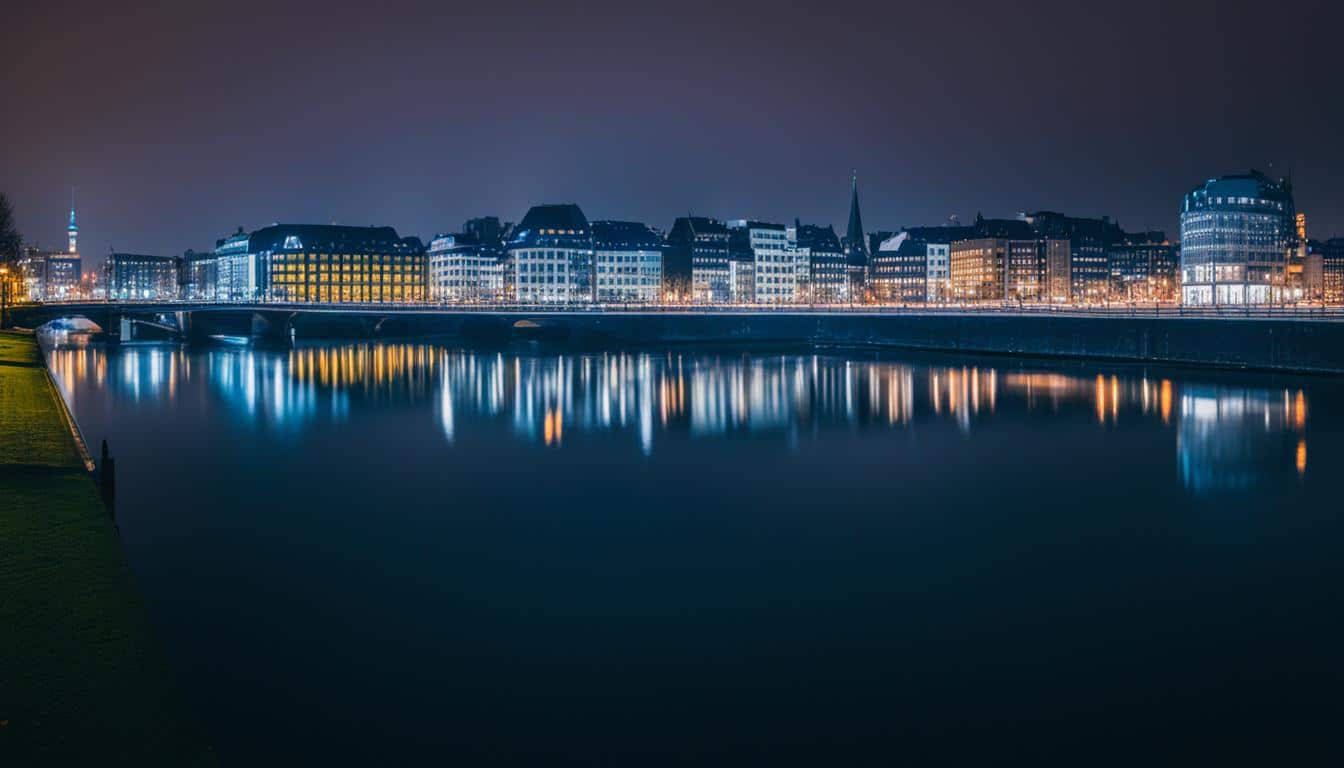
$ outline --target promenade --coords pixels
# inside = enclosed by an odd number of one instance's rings
[[[213,765],[215,761],[201,726],[191,720],[162,651],[153,636],[112,523],[89,475],[87,457],[77,443],[33,336],[0,332],[0,764],[18,766],[65,765]]]

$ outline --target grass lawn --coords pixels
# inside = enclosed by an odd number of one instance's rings
[[[165,658],[154,640],[113,527],[76,450],[32,338],[0,333],[0,765],[210,765],[215,762],[202,728],[186,713]]]

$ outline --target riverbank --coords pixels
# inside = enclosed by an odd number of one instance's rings
[[[0,760],[9,765],[212,765],[215,761],[202,729],[190,721],[160,646],[156,644],[112,524],[96,490],[33,336],[0,332],[0,627]]]

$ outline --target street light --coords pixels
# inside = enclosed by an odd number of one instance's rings
[[[9,270],[8,266],[0,266],[0,329],[5,328],[5,319],[7,307],[7,301],[9,280],[8,279]]]

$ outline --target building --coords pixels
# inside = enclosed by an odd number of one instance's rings
[[[1295,212],[1290,180],[1274,181],[1256,170],[1247,174],[1226,176],[1210,180],[1188,193],[1183,200],[1181,216],[1181,300],[1185,305],[1237,305],[1278,303],[1294,298],[1287,286],[1286,267],[1290,251],[1296,247]]]
[[[271,301],[311,303],[392,303],[425,300],[425,249],[418,237],[401,238],[393,227],[283,224],[276,224],[246,235],[246,258],[237,259],[241,271],[254,266],[256,295]],[[230,278],[230,293],[247,292],[240,275]],[[235,235],[224,242],[236,257],[243,236]]]
[[[798,300],[817,303],[835,303],[846,302],[851,299],[846,258],[840,239],[832,226],[806,225],[795,223],[795,250],[799,290]]]
[[[660,232],[642,223],[621,221],[592,221],[591,225],[594,257],[596,301],[601,302],[628,302],[653,303],[660,299],[662,290],[664,237]]]
[[[178,258],[126,253],[111,253],[106,258],[103,265],[105,295],[108,300],[137,301],[165,301],[178,299],[179,263]]]
[[[1049,300],[1050,286],[1066,283],[1059,275],[1065,250],[1064,240],[1039,237],[1029,223],[1023,220],[987,219],[978,216],[969,238],[952,242],[948,250],[950,299],[961,302],[1002,301],[1034,302]]]
[[[734,264],[733,285],[735,302],[770,304],[796,301],[798,293],[797,272],[797,256],[788,246],[787,228],[781,224],[744,220],[729,221],[730,237],[730,259]]]
[[[1333,305],[1344,305],[1344,238],[1338,237],[1327,240],[1320,244],[1323,289],[1322,298],[1325,303]]]
[[[215,282],[212,300],[229,302],[240,301],[252,301],[259,297],[259,283],[258,254],[251,250],[251,236],[240,227],[231,235],[216,241],[215,254]]]
[[[480,242],[477,235],[464,232],[453,234],[437,234],[431,241],[427,252],[428,268],[427,292],[429,300],[439,302],[470,302],[493,301],[504,297],[504,265],[497,248]]]
[[[677,218],[667,236],[664,254],[664,295],[671,302],[725,303],[731,300],[733,292],[730,270],[729,231],[721,220],[703,217],[688,216]]]
[[[1072,217],[1049,211],[1042,211],[1029,214],[1019,214],[1019,219],[1029,224],[1037,237],[1044,239],[1062,239],[1068,241],[1067,277],[1064,273],[1064,261],[1057,259],[1052,273],[1056,279],[1047,289],[1048,296],[1041,297],[1055,302],[1092,303],[1105,301],[1110,295],[1112,280],[1108,256],[1112,245],[1122,239],[1123,231],[1106,216],[1099,218]]]
[[[950,249],[953,242],[974,238],[977,234],[975,228],[958,226],[906,228],[888,237],[871,253],[869,274],[870,288],[878,301],[911,303],[948,301],[951,297],[950,274]]]
[[[863,230],[857,187],[857,171],[852,175],[851,204],[845,237],[843,243],[846,258],[850,295],[857,298],[862,296],[869,265],[869,250]]]
[[[527,303],[563,303],[592,302],[595,296],[593,276],[593,242],[588,220],[576,204],[551,204],[532,207],[514,230],[506,247],[517,301]]]
[[[1179,298],[1179,247],[1168,240],[1162,231],[1124,234],[1119,242],[1112,244],[1108,257],[1112,281],[1111,298],[1118,301],[1137,302],[1171,302]]]
[[[189,249],[183,253],[181,261],[181,271],[179,277],[179,296],[185,300],[200,301],[216,301],[218,282],[218,259],[213,251],[197,251]]]

